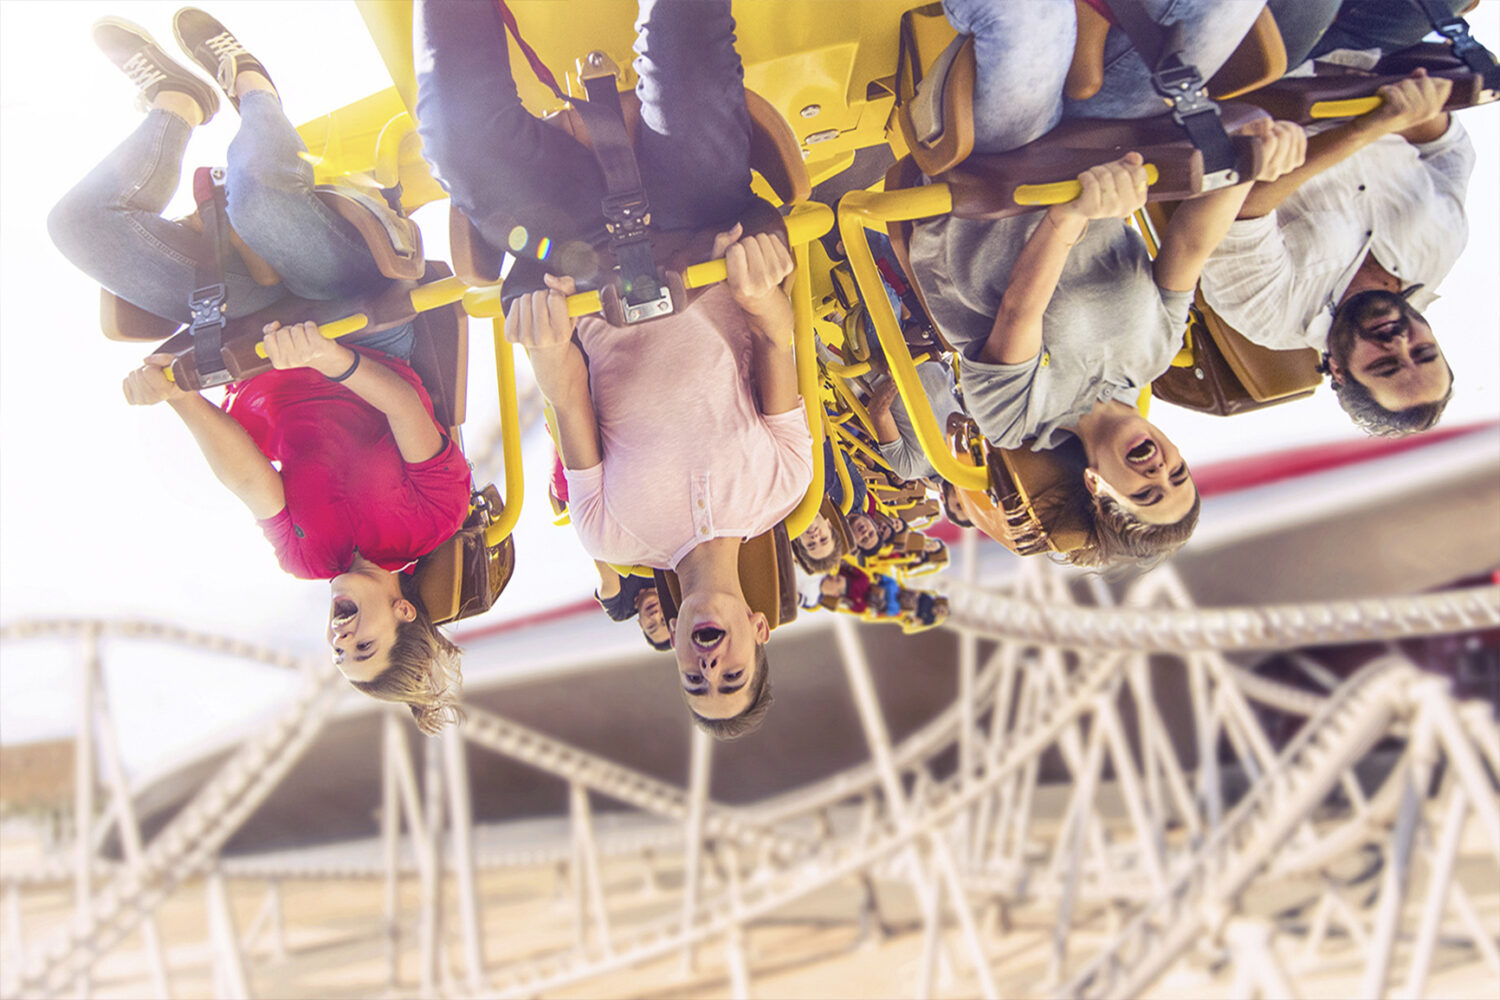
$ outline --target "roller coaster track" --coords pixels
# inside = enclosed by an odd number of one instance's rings
[[[309,683],[292,706],[262,732],[248,740],[148,846],[139,869],[122,869],[95,899],[85,921],[58,934],[21,976],[20,990],[23,994],[54,996],[69,989],[75,975],[131,931],[180,882],[211,866],[219,849],[280,782],[309,747],[347,688],[339,675],[331,672],[319,681]]]
[[[1036,712],[1009,723],[996,703],[989,723],[993,742],[973,773],[928,781],[932,762],[954,745],[966,710],[956,702],[890,750],[898,773],[917,782],[906,811],[889,801],[871,761],[749,809],[704,804],[704,838],[742,845],[761,859],[752,877],[699,895],[690,912],[637,925],[602,942],[503,966],[488,985],[502,995],[535,995],[714,940],[845,878],[868,875],[899,856],[914,865],[957,818],[1024,774],[1034,782],[1037,760],[1090,716],[1109,711],[1120,687],[1121,656],[1165,652],[1200,658],[1217,649],[1262,649],[1477,629],[1500,624],[1500,586],[1380,601],[1215,610],[1053,607],[1039,599],[953,587],[953,626],[1000,640],[1011,656],[1004,681],[1030,673],[1029,660],[1052,648],[1110,650],[1112,655],[1086,656],[1046,688]],[[1323,837],[1307,837],[1309,813],[1399,716],[1413,669],[1387,657],[1329,695],[1316,695],[1252,674],[1213,655],[1211,674],[1221,691],[1310,718],[1294,741],[1194,853],[1176,856],[1166,891],[1156,893],[1138,871],[1107,878],[1096,857],[1082,874],[1115,898],[1152,901],[1069,987],[1081,995],[1127,995],[1147,987],[1202,929],[1207,901],[1224,904],[1269,865],[1276,874],[1314,868],[1379,834],[1393,815],[1397,782],[1389,781],[1351,820]],[[331,712],[343,683],[334,673],[308,687],[278,720],[245,743],[151,843],[139,866],[116,866],[82,921],[31,953],[17,987],[26,995],[56,995],[131,930],[180,882],[217,865],[217,852],[301,757]],[[481,710],[471,709],[465,736],[471,742],[672,822],[690,815],[688,792]],[[0,625],[2,639],[115,638],[163,642],[286,668],[308,668],[300,660],[258,646],[165,625],[58,619]],[[1015,874],[1000,861],[967,869],[958,905],[1003,891]],[[1483,760],[1500,770],[1500,744],[1492,720],[1466,708],[1458,715]],[[968,711],[978,714],[1002,681],[999,651],[974,677]],[[855,802],[862,819],[853,835],[828,836],[827,810]],[[1062,890],[1042,878],[1030,895],[1047,899]],[[663,837],[660,827],[630,835],[655,844]],[[519,851],[517,863],[558,852]],[[374,874],[359,867],[333,866],[349,874]],[[809,834],[823,817],[824,836]],[[1276,854],[1296,834],[1303,840]]]
[[[1393,718],[1404,708],[1402,693],[1420,674],[1398,656],[1375,661],[1340,688],[1283,752],[1275,770],[1263,776],[1166,890],[1144,909],[1060,994],[1072,997],[1131,997],[1141,995],[1182,951],[1193,943],[1212,914],[1222,909],[1263,869],[1301,821],[1337,784],[1341,771],[1354,764],[1386,731]]]
[[[1142,649],[1161,652],[1264,650],[1464,632],[1500,626],[1500,584],[1424,595],[1320,603],[1228,608],[1147,610],[1126,608],[1084,608],[1041,603],[954,582],[946,585],[952,611],[947,625],[992,637],[1095,650]]]

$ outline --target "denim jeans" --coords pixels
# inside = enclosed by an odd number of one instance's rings
[[[1379,49],[1383,52],[1395,51],[1416,44],[1434,28],[1424,13],[1407,0],[1344,0],[1331,24],[1312,48],[1310,55],[1314,58],[1336,49]],[[1455,15],[1469,5],[1469,0],[1440,0],[1438,6]]]
[[[419,131],[432,172],[453,202],[495,248],[511,249],[523,270],[543,257],[547,270],[587,279],[594,273],[592,246],[603,238],[604,180],[592,153],[565,133],[538,120],[522,107],[509,63],[505,29],[492,3],[444,3],[425,0],[414,18]],[[654,225],[664,230],[730,226],[750,203],[749,122],[729,0],[641,0],[635,47],[642,123],[634,146]]]
[[[1079,102],[1065,97],[1062,87],[1072,58],[1077,28],[1073,0],[943,0],[944,13],[957,32],[975,35],[977,72],[974,99],[975,151],[1002,152],[1019,147],[1047,133],[1065,117],[1125,119],[1150,117],[1163,113],[1164,105],[1151,86],[1149,70],[1122,30],[1112,27],[1104,50],[1104,84],[1095,96]],[[1138,3],[1160,24],[1182,23],[1184,32],[1184,58],[1198,67],[1205,80],[1226,61],[1264,6],[1263,0],[1115,0]]]
[[[242,126],[228,149],[227,200],[229,220],[246,244],[282,276],[282,285],[260,286],[232,253],[224,274],[230,318],[246,315],[271,305],[289,293],[311,299],[325,300],[377,291],[385,284],[364,242],[352,226],[321,203],[314,193],[312,167],[300,157],[307,150],[272,93],[252,92],[241,100]],[[202,237],[184,225],[161,217],[178,184],[191,127],[177,115],[157,109],[55,206],[47,218],[51,239],[71,262],[115,294],[152,313],[186,322],[190,317],[188,300],[196,284],[196,259],[203,247]],[[380,333],[344,338],[344,342],[378,349],[405,359],[410,355],[413,333],[410,323]]]

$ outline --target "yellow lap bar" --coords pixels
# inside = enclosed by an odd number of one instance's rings
[[[318,334],[327,339],[335,339],[361,330],[368,325],[368,317],[362,312],[318,326]],[[255,349],[256,356],[264,359],[268,357],[264,344],[259,342]]]
[[[1315,102],[1308,111],[1312,119],[1333,119],[1359,116],[1378,109],[1383,102],[1377,95],[1368,97]]]
[[[505,339],[503,318],[493,319],[493,342],[495,354],[504,465],[504,505],[498,519],[485,530],[486,547],[497,545],[509,535],[518,521],[522,508],[524,486],[513,347]]]
[[[1020,185],[1015,189],[1014,198],[1016,204],[1042,206],[1068,203],[1078,198],[1082,190],[1080,182],[1075,179],[1053,183]],[[1159,179],[1159,171],[1154,164],[1146,163],[1145,167],[1148,185],[1154,185]]]

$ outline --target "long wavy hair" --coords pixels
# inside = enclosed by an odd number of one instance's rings
[[[445,725],[460,722],[464,715],[461,705],[461,650],[439,630],[432,620],[410,575],[398,574],[403,597],[416,608],[416,616],[411,622],[398,621],[395,640],[388,654],[386,669],[370,681],[350,681],[356,689],[379,700],[406,704],[419,730],[428,735],[437,734]]]

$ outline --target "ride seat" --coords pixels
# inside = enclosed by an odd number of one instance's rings
[[[472,496],[470,514],[462,528],[430,553],[420,558],[414,570],[414,579],[424,606],[435,624],[444,624],[481,614],[491,608],[511,579],[515,566],[514,537],[509,533],[495,546],[486,545],[485,530],[499,515],[502,505],[497,488],[492,483]]]
[[[758,172],[785,205],[806,201],[810,195],[811,186],[798,141],[790,126],[771,103],[747,88],[745,96],[751,127],[750,159],[753,169]],[[449,206],[450,248],[456,275],[473,288],[498,283],[504,252],[490,245],[457,207]],[[591,141],[581,116],[569,106],[546,117],[546,123],[566,132],[591,150]],[[633,142],[640,122],[640,101],[633,91],[622,91],[620,98],[627,133]]]
[[[1051,452],[1026,449],[1001,449],[990,446],[971,419],[955,413],[949,424],[950,445],[961,463],[986,466],[990,476],[989,493],[961,489],[965,509],[976,528],[1022,557],[1046,552],[1065,553],[1084,547],[1089,537],[1089,527],[1067,503],[1058,502],[1062,493],[1074,487],[1065,480],[1075,472]]]
[[[1033,207],[1014,200],[1015,186],[1073,179],[1079,172],[1136,149],[1162,173],[1150,194],[1154,200],[1179,200],[1201,192],[1202,158],[1170,116],[1133,120],[1077,119],[1065,121],[1046,135],[1015,151],[973,157],[973,91],[976,75],[973,36],[957,36],[935,3],[906,12],[902,19],[897,77],[897,117],[909,153],[925,174],[952,184],[955,178],[944,175],[960,164],[984,163],[985,184],[1004,182],[992,198],[991,212],[1008,206],[1010,215]],[[1285,53],[1271,17],[1268,36],[1260,21],[1241,44],[1249,50],[1242,58],[1238,51],[1229,63],[1260,64],[1259,75],[1249,80],[1249,70],[1236,71],[1234,94],[1273,80],[1285,70]],[[1091,96],[1102,83],[1102,35],[1098,40],[1098,83],[1087,93],[1084,84],[1071,82],[1091,57],[1076,52],[1066,87],[1069,97]],[[1225,130],[1232,132],[1259,114],[1222,107]],[[1108,28],[1108,22],[1080,1],[1080,45],[1094,45],[1083,26],[1093,19]],[[1244,139],[1234,139],[1243,156],[1251,150]],[[961,192],[955,187],[955,211]]]
[[[790,542],[784,523],[778,523],[773,529],[744,541],[739,552],[738,565],[739,578],[746,602],[751,610],[765,615],[771,629],[795,620],[798,609],[798,598],[795,579],[795,565]],[[676,617],[682,601],[680,581],[675,571],[657,569],[655,576],[664,619],[670,621]]]

